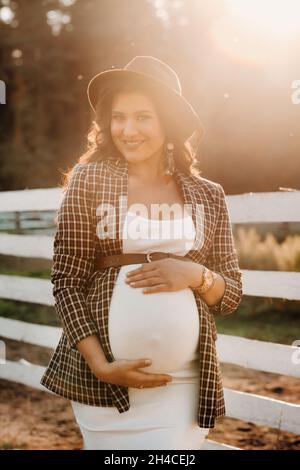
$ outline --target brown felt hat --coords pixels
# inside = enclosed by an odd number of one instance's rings
[[[88,98],[90,105],[95,113],[99,91],[104,84],[113,78],[121,81],[127,77],[134,77],[138,80],[142,80],[160,87],[164,97],[168,97],[174,105],[174,113],[177,109],[181,120],[180,127],[185,138],[188,139],[196,131],[199,138],[203,133],[203,128],[199,116],[188,101],[183,97],[181,87],[180,81],[175,71],[168,65],[159,59],[152,56],[136,56],[121,69],[114,68],[106,70],[95,75],[88,84],[87,91]]]

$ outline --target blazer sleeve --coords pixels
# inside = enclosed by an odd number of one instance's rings
[[[51,272],[51,282],[53,286],[53,295],[55,299],[55,308],[61,320],[70,348],[75,349],[78,342],[88,336],[97,333],[97,328],[87,309],[85,292],[88,281],[94,269],[95,253],[95,242],[91,216],[91,198],[86,177],[85,164],[76,164],[74,169],[61,205],[57,213],[57,229],[54,240],[54,247],[53,262]]]
[[[212,313],[218,315],[227,315],[233,313],[237,308],[242,298],[242,274],[239,268],[237,252],[234,245],[234,241],[230,218],[224,190],[222,186],[218,184],[217,204],[219,209],[218,214],[217,224],[211,249],[205,263],[208,268],[222,276],[225,282],[225,291],[223,297],[216,305],[209,307]]]

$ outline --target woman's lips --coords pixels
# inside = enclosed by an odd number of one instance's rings
[[[128,142],[124,141],[124,146],[128,149],[134,150],[138,148],[142,145],[144,141],[132,142]]]

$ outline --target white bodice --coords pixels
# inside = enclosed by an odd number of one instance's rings
[[[192,217],[186,212],[182,218],[161,220],[155,219],[148,219],[136,214],[132,212],[127,212],[123,228],[123,253],[136,252],[146,253],[149,251],[157,251],[170,252],[179,255],[185,255],[192,247],[195,237],[195,229]]]

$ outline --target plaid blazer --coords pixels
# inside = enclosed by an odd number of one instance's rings
[[[114,360],[109,341],[108,326],[109,307],[115,281],[121,267],[111,267],[100,270],[94,270],[95,257],[122,253],[122,225],[127,209],[128,165],[125,159],[114,160],[108,157],[105,161],[75,165],[72,176],[57,215],[57,229],[54,240],[54,251],[51,278],[56,311],[62,321],[63,331],[58,344],[43,375],[40,383],[51,391],[63,397],[93,406],[116,407],[121,414],[130,408],[128,387],[104,382],[96,378],[75,345],[90,334],[97,334],[106,357],[110,363]],[[193,291],[198,308],[200,325],[199,356],[199,372],[200,376],[197,421],[200,427],[213,428],[217,419],[225,415],[225,406],[220,366],[215,343],[217,336],[214,315],[228,315],[235,311],[242,298],[242,282],[224,190],[220,184],[201,177],[191,176],[175,170],[174,177],[181,190],[184,202],[192,207],[192,215],[196,228],[196,244],[201,240],[201,248],[189,251],[188,256],[195,262],[203,264],[224,277],[226,287],[224,295],[217,305],[209,307],[197,292]],[[204,222],[202,228],[195,224],[199,203],[203,209]],[[103,230],[117,235],[113,237],[102,237]],[[109,207],[115,207],[117,218],[113,217]]]

